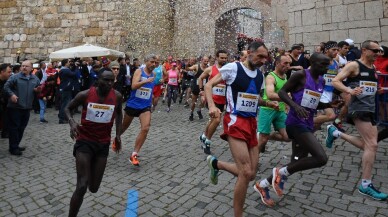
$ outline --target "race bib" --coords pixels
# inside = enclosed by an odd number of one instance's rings
[[[312,109],[316,109],[319,103],[321,95],[321,93],[317,92],[307,89],[305,89],[303,95],[301,103],[301,106]]]
[[[337,75],[329,74],[324,74],[325,85],[328,86],[333,86],[332,83],[333,78]]]
[[[221,96],[225,96],[226,91],[224,90],[226,90],[226,86],[222,84],[218,84],[218,85],[212,88],[212,91],[213,95]]]
[[[362,96],[363,95],[375,95],[377,91],[377,82],[367,81],[360,81],[360,86],[363,90]]]
[[[114,105],[110,105],[94,103],[88,103],[86,117],[85,119],[96,123],[108,123],[110,122],[113,115],[115,106]]]
[[[169,78],[169,83],[177,83],[177,78]]]
[[[146,88],[142,87],[138,89],[137,88],[135,95],[135,97],[143,99],[148,99],[146,100],[150,99],[151,95],[151,90],[150,88]]]
[[[261,97],[257,94],[253,94],[241,92],[238,93],[237,101],[236,110],[244,112],[256,112],[257,110],[259,97]]]

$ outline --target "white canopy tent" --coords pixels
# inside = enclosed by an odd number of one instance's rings
[[[104,56],[112,60],[112,59],[116,59],[118,57],[125,57],[125,53],[119,51],[106,48],[92,45],[90,44],[86,44],[84,45],[78,46],[64,49],[53,52],[49,55],[50,60],[51,59],[56,59],[73,58],[94,57],[99,57]]]

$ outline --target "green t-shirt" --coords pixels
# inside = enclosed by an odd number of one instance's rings
[[[284,85],[287,81],[287,80],[286,76],[284,79],[279,77],[275,72],[271,72],[266,76],[273,76],[275,79],[275,92],[278,93],[279,91]],[[283,102],[279,102],[279,111],[285,111],[285,103]],[[266,92],[266,88],[265,87],[263,99],[264,101],[268,101],[268,97]],[[260,107],[266,109],[274,109],[269,107],[264,106]]]

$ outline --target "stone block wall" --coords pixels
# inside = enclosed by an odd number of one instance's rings
[[[312,49],[321,42],[332,40],[339,41],[349,38],[353,39],[357,45],[368,39],[376,40],[386,45],[388,44],[388,0],[287,0],[288,10],[288,15],[289,37],[290,44],[303,42],[308,49]]]
[[[173,35],[171,13],[168,1],[144,0],[128,1],[122,0],[4,0],[0,2],[0,62],[15,63],[18,51],[22,59],[46,60],[52,51],[88,43],[132,53],[139,56],[149,52],[162,53],[171,49]]]

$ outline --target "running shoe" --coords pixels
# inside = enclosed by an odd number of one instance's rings
[[[39,123],[48,123],[48,121],[44,119],[39,121],[41,122]]]
[[[387,194],[381,192],[376,189],[375,188],[372,183],[365,188],[364,189],[361,183],[358,189],[359,193],[363,194],[364,195],[368,196],[376,200],[384,201],[387,200],[388,196]]]
[[[332,125],[336,127],[339,131],[343,132],[343,133],[347,131],[343,128],[342,122],[336,123],[334,121]]]
[[[211,154],[210,149],[211,141],[207,139],[206,140],[203,144],[203,147],[202,145],[205,154]]]
[[[328,125],[327,128],[326,144],[326,147],[331,148],[332,148],[334,140],[337,139],[333,136],[333,132],[337,130],[337,128],[336,127],[332,125]]]
[[[206,139],[206,135],[205,137],[204,133],[202,133],[199,138],[199,140],[203,143],[205,143]]]
[[[131,164],[135,166],[139,166],[138,156],[136,155],[132,155],[129,160]]]
[[[202,115],[201,111],[197,111],[197,112],[199,119],[203,119],[203,115]]]
[[[214,168],[212,164],[214,160],[218,159],[214,156],[210,155],[207,158],[207,162],[208,166],[210,169],[210,179],[212,184],[217,185],[218,181],[218,174],[219,170]]]
[[[169,108],[168,108],[165,110],[169,113],[171,109]]]
[[[269,189],[268,187],[263,188],[259,186],[259,184],[257,181],[253,187],[255,191],[259,193],[260,196],[262,201],[265,205],[269,207],[273,207],[275,204],[275,202],[270,198]]]
[[[194,117],[192,112],[189,117],[189,120],[192,121],[194,120]]]
[[[184,107],[189,107],[189,103],[187,102],[185,102]]]
[[[280,174],[280,169],[278,168],[273,168],[273,175],[272,182],[272,186],[276,194],[280,197],[282,197],[283,196],[284,184],[287,179],[287,177],[283,175]]]

